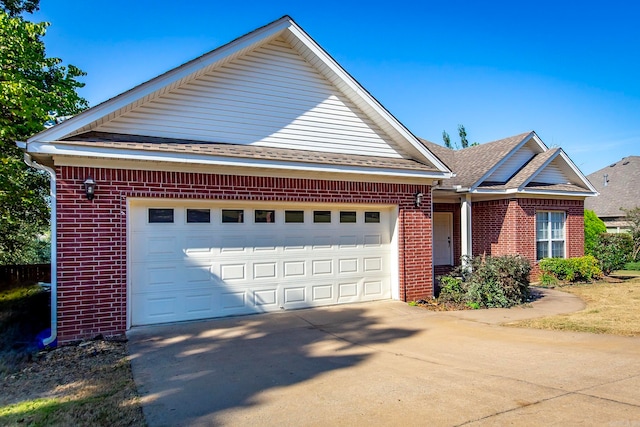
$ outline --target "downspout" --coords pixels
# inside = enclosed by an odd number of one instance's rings
[[[51,238],[51,305],[50,303],[51,317],[50,336],[43,339],[42,343],[43,347],[55,347],[57,338],[57,219],[57,203],[56,180],[56,174],[54,169],[40,164],[31,158],[30,154],[27,153],[27,142],[17,142],[18,147],[24,149],[24,162],[30,167],[47,172],[50,176],[50,191],[51,203],[50,216]]]

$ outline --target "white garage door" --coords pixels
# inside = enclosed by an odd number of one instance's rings
[[[323,205],[313,206],[245,204],[216,204],[134,200],[130,202],[129,252],[130,319],[133,326],[353,302],[391,298],[391,244],[395,211],[392,207],[332,206]]]

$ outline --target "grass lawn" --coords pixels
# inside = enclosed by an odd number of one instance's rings
[[[0,292],[0,395],[0,426],[24,425],[29,426],[116,426],[144,426],[145,424],[127,356],[126,342],[122,340],[92,340],[77,345],[60,347],[46,352],[37,350],[35,336],[49,325],[49,294],[35,285]]]
[[[617,283],[611,283],[604,281],[588,284],[568,285],[559,287],[555,289],[577,295],[586,303],[586,308],[578,312],[511,323],[507,326],[597,333],[601,333],[633,337],[640,336],[640,276]],[[624,271],[625,275],[631,276],[629,271]]]

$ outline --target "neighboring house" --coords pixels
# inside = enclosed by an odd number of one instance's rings
[[[582,215],[583,199],[596,192],[560,149],[548,150],[534,133],[456,152],[418,140],[287,16],[21,142],[27,162],[52,175],[52,335],[45,344],[58,337],[60,343],[101,334],[118,334],[134,326],[390,298],[409,301],[434,295],[434,263],[453,265],[462,253],[522,253],[535,263],[536,231],[539,249],[546,244],[548,256],[582,255],[583,228],[575,226],[575,218]]]
[[[537,261],[546,257],[571,257],[582,256],[584,251],[584,199],[598,193],[561,148],[549,149],[533,131],[516,136],[459,150],[453,150],[422,140],[426,147],[440,158],[457,176],[433,187],[434,266],[437,274],[445,273],[458,264],[462,254],[499,256],[518,253],[530,260],[534,268],[532,274],[537,276]]]
[[[593,210],[599,218],[603,220],[609,233],[616,233],[629,231],[625,212],[620,208],[631,209],[640,206],[640,156],[628,156],[587,176],[589,180],[600,194],[598,198],[588,199],[585,203],[585,209]]]

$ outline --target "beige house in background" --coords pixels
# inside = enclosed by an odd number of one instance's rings
[[[628,231],[628,224],[625,213],[622,209],[630,209],[640,206],[640,156],[628,156],[587,176],[589,180],[599,193],[598,197],[585,199],[585,209],[593,210],[599,218],[603,220],[609,233],[619,233]]]

